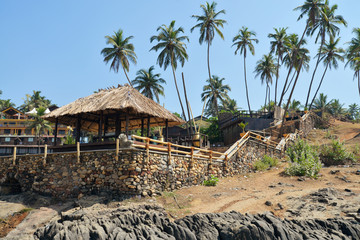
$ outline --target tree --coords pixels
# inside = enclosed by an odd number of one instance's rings
[[[256,73],[255,77],[256,77],[260,76],[261,82],[262,84],[266,83],[266,89],[265,102],[264,106],[266,106],[267,98],[268,95],[269,97],[268,101],[270,104],[270,86],[272,83],[272,77],[277,74],[277,67],[274,63],[274,61],[273,57],[270,52],[270,54],[266,55],[264,55],[262,59],[258,61],[254,72]],[[270,107],[268,110],[270,111]]]
[[[159,104],[159,95],[165,96],[164,95],[164,89],[162,85],[160,84],[166,84],[166,81],[162,78],[160,78],[160,74],[153,74],[154,66],[151,66],[148,70],[144,69],[139,70],[136,74],[137,74],[137,77],[132,82],[132,83],[138,91],[139,91],[145,96],[153,100],[156,100]]]
[[[236,55],[238,51],[244,56],[244,72],[245,80],[246,94],[249,111],[252,117],[250,103],[248,93],[247,81],[246,76],[246,64],[247,48],[253,56],[255,53],[255,49],[253,43],[253,42],[258,43],[258,39],[252,37],[256,37],[256,33],[252,31],[249,31],[248,28],[243,26],[239,31],[237,35],[233,38],[233,45],[231,46],[236,46],[235,55]]]
[[[342,55],[345,51],[345,50],[341,48],[337,48],[337,44],[339,43],[340,38],[336,39],[335,41],[333,37],[330,37],[330,41],[325,43],[323,47],[319,49],[318,55],[321,62],[322,60],[325,66],[325,69],[318,87],[311,102],[309,106],[310,110],[312,106],[316,96],[321,86],[328,68],[331,69],[332,67],[336,69],[337,69],[338,65],[338,61],[344,61],[344,57]]]
[[[352,104],[350,104],[348,109],[347,112],[349,113],[350,117],[352,120],[356,120],[360,118],[360,108],[358,104],[354,103]]]
[[[296,111],[300,111],[300,109],[302,106],[301,107],[301,102],[294,99],[293,99],[289,106],[288,107],[288,112],[289,110],[290,114],[294,114]],[[284,109],[287,106],[283,106]]]
[[[228,98],[226,99],[224,99],[226,100],[222,102],[222,106],[220,108],[222,113],[223,111],[225,112],[229,112],[234,113],[238,112],[239,108],[237,105],[237,104],[236,100]]]
[[[340,15],[335,15],[335,11],[336,11],[338,7],[336,4],[330,7],[327,0],[326,0],[324,6],[320,9],[323,9],[319,17],[316,22],[312,26],[308,28],[308,34],[313,35],[318,29],[318,33],[316,37],[315,44],[320,37],[321,44],[320,42],[320,51],[325,43],[326,32],[331,37],[329,38],[333,38],[340,32],[340,28],[337,25],[343,24],[341,25],[347,26],[347,23],[344,18]],[[310,83],[306,101],[305,108],[307,108],[310,94],[315,74],[317,70],[318,66],[321,61],[319,53],[317,60],[312,76]]]
[[[217,76],[213,75],[212,78],[205,80],[208,84],[203,87],[203,93],[201,94],[201,98],[203,102],[207,99],[206,108],[206,114],[207,116],[211,115],[213,116],[217,116],[216,114],[219,112],[218,109],[214,109],[218,106],[218,102],[219,100],[224,104],[228,99],[229,101],[228,91],[232,91],[229,85],[225,85],[223,84],[224,78],[220,78]]]
[[[274,28],[275,32],[276,33],[270,34],[267,36],[272,39],[273,39],[270,43],[270,50],[271,48],[270,54],[274,53],[278,56],[277,63],[276,75],[275,90],[275,96],[274,103],[276,106],[277,98],[277,88],[279,76],[280,60],[282,63],[283,59],[283,55],[286,50],[286,48],[285,44],[287,41],[288,36],[287,36],[286,32],[287,28],[280,28],[278,29]]]
[[[109,48],[105,48],[100,52],[104,57],[104,61],[106,64],[111,61],[110,69],[117,73],[121,64],[125,75],[130,85],[132,84],[127,74],[129,71],[129,60],[136,65],[137,57],[135,53],[133,44],[128,42],[134,37],[130,36],[125,38],[123,34],[123,30],[119,29],[116,33],[115,31],[113,36],[105,36],[106,40],[106,44],[113,45]]]
[[[32,118],[32,120],[28,122],[28,129],[34,129],[35,131],[35,135],[37,140],[37,144],[40,145],[40,137],[48,132],[46,131],[51,132],[53,131],[51,126],[50,123],[42,118],[45,114],[46,108],[42,107],[38,107],[40,108],[37,108],[37,113],[35,114],[31,114]],[[39,145],[39,149],[40,151],[40,147]]]
[[[322,115],[326,112],[329,112],[332,101],[328,102],[327,99],[327,95],[320,93],[319,97],[314,101],[314,109],[318,110],[320,111]]]
[[[14,107],[15,105],[16,104],[12,103],[10,99],[0,99],[0,110],[2,110],[6,109],[10,107]],[[2,95],[2,91],[0,89],[0,96]]]
[[[329,113],[335,117],[339,117],[345,113],[344,107],[343,109],[344,104],[340,104],[340,103],[339,99],[335,99],[330,103],[329,112]]]
[[[20,106],[20,110],[23,112],[27,112],[30,111],[35,108],[35,109],[40,108],[47,108],[51,105],[51,101],[45,98],[45,96],[41,96],[41,91],[37,91],[33,90],[33,94],[31,96],[30,94],[26,94],[26,99],[24,100],[24,104]]]
[[[352,32],[356,35],[355,36],[351,41],[347,43],[349,46],[346,53],[347,62],[345,66],[349,65],[352,70],[354,70],[354,79],[358,78],[358,90],[360,95],[360,28],[354,28]]]
[[[209,57],[210,59],[210,45],[211,45],[216,33],[223,39],[225,38],[222,33],[219,28],[219,27],[223,28],[223,26],[226,22],[225,20],[216,18],[221,14],[225,14],[225,9],[218,12],[215,10],[217,3],[213,1],[210,5],[207,1],[206,5],[199,5],[203,11],[203,15],[192,15],[193,18],[196,18],[197,24],[191,28],[191,33],[195,28],[199,28],[200,34],[199,41],[200,45],[205,41],[207,44],[207,59],[208,71],[209,79],[211,79],[210,62]],[[218,109],[217,105],[215,109]],[[217,114],[218,117],[218,111]]]
[[[155,35],[150,38],[150,43],[157,39],[158,43],[149,50],[153,50],[157,52],[159,50],[161,51],[157,59],[157,62],[161,68],[164,66],[164,71],[170,65],[172,69],[174,80],[175,85],[178,97],[181,107],[183,115],[186,121],[185,112],[183,106],[178,88],[177,83],[175,72],[177,65],[178,60],[181,64],[182,67],[188,58],[188,55],[186,51],[186,44],[182,41],[189,40],[187,36],[178,36],[182,33],[184,33],[182,26],[175,30],[175,21],[173,20],[168,27],[164,24],[158,27],[157,30],[160,33],[157,35]]]

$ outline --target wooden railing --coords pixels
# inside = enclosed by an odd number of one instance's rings
[[[190,156],[192,160],[195,157],[201,158],[205,158],[210,160],[223,160],[227,161],[227,154],[215,151],[193,147],[185,146],[172,143],[168,142],[165,142],[145,137],[138,136],[136,135],[132,135],[133,140],[139,140],[132,145],[132,146],[137,148],[141,148],[145,149],[147,153],[147,157],[149,157],[149,151],[152,150],[157,151],[164,152],[168,153],[169,157],[171,157],[172,153],[180,154]]]

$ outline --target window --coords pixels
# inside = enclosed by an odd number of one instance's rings
[[[28,142],[33,142],[34,139],[32,138],[28,138]]]
[[[4,134],[10,134],[11,132],[11,130],[9,129],[4,129]]]
[[[60,135],[65,135],[65,130],[59,130],[58,133]]]
[[[5,142],[10,142],[11,138],[10,137],[6,137],[5,140]]]

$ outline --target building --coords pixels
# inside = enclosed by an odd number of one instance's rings
[[[18,154],[36,153],[39,151],[43,151],[44,144],[51,145],[54,141],[54,132],[49,132],[45,135],[41,135],[40,149],[37,140],[34,129],[29,129],[30,124],[33,120],[30,114],[24,113],[12,107],[5,109],[0,112],[0,155],[8,155],[13,154],[13,150],[16,145]],[[58,142],[60,142],[61,138],[65,137],[68,132],[68,128],[64,125],[58,125],[57,136]]]

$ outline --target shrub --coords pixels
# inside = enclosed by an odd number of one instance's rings
[[[204,180],[203,185],[206,186],[216,186],[219,180],[218,178],[212,175],[211,176],[208,180]]]
[[[292,146],[287,149],[286,153],[290,161],[290,165],[285,171],[286,174],[294,176],[306,176],[316,178],[321,168],[321,163],[317,151],[310,146],[303,140],[297,140]]]
[[[327,166],[336,165],[340,165],[355,161],[355,157],[353,153],[348,152],[346,148],[345,147],[344,143],[337,140],[333,140],[329,145],[325,145],[321,146],[320,151],[320,157],[322,162]]]
[[[271,156],[265,155],[264,155],[262,159],[255,162],[253,166],[255,170],[263,171],[271,167],[277,166],[278,164],[278,159],[270,157]]]

